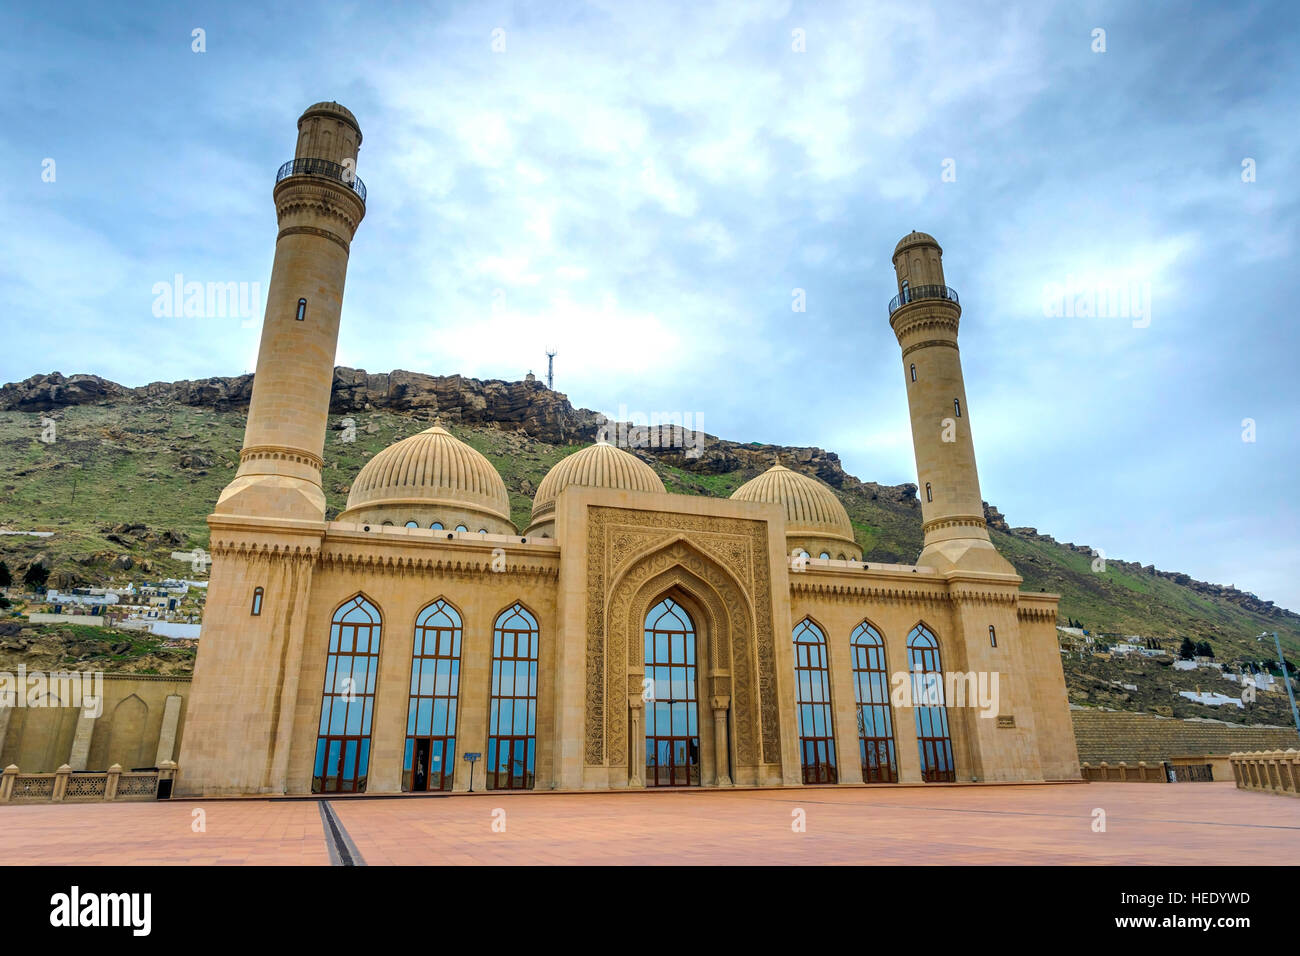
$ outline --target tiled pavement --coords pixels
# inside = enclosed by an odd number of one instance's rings
[[[1232,784],[1114,784],[1050,786],[877,788],[586,794],[500,794],[331,799],[330,804],[351,846],[366,864],[736,864],[881,863],[1284,864],[1300,857],[1300,799],[1236,790]],[[0,807],[0,860],[6,863],[330,864],[327,827],[315,800],[236,800]],[[1094,809],[1105,810],[1106,833],[1093,831]],[[195,809],[204,810],[206,833],[192,831]],[[806,832],[792,831],[796,808],[805,812]]]

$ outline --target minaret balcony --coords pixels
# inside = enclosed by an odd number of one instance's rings
[[[320,159],[310,158],[297,158],[282,165],[277,173],[276,184],[290,176],[301,175],[321,176],[344,184],[350,187],[364,203],[366,199],[366,188],[362,180],[350,169],[339,164]]]
[[[955,290],[944,285],[928,285],[908,288],[890,301],[888,308],[891,316],[901,307],[913,302],[930,299],[938,299],[947,300],[959,305],[958,295]]]

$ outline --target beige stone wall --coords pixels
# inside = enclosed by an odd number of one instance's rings
[[[69,706],[15,707],[6,719],[0,711],[0,766],[16,765],[25,773],[51,773],[67,762],[76,770],[104,771],[116,762],[126,770],[156,765],[160,740],[181,741],[184,731],[184,706],[190,694],[190,680],[186,678],[110,674],[103,677],[103,707],[99,718],[84,718],[81,709]],[[82,748],[84,759],[73,762],[79,729],[83,735]],[[178,698],[170,707],[174,714],[169,719],[169,698]]]

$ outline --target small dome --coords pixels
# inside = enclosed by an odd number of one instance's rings
[[[935,238],[929,234],[913,230],[899,241],[894,251],[894,257],[905,248],[915,245],[933,245],[939,248],[939,244]],[[942,255],[942,250],[940,247],[940,252]]]
[[[570,485],[665,493],[665,487],[653,469],[635,456],[603,440],[564,458],[552,468],[541,481],[534,499],[532,518],[533,527],[552,519],[556,500],[562,490]]]
[[[302,119],[314,113],[325,113],[339,116],[349,121],[352,125],[357,126],[357,121],[353,113],[345,107],[334,101],[323,101],[314,104],[306,109],[302,115]]]
[[[502,478],[487,458],[438,424],[383,449],[363,467],[351,487],[346,508],[339,520],[356,520],[364,512],[365,520],[376,521],[376,510],[391,512],[391,517],[405,521],[404,514],[413,507],[423,509],[443,507],[454,511],[486,516],[509,523],[510,507],[508,494]]]
[[[828,486],[813,478],[778,464],[741,486],[731,496],[733,500],[774,503],[782,506],[786,512],[788,536],[805,536],[828,537],[854,542],[853,528],[845,508]]]

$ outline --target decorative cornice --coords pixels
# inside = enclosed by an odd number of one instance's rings
[[[339,550],[332,546],[319,554],[319,570],[344,570],[369,574],[387,574],[400,576],[434,574],[441,576],[480,578],[489,575],[557,580],[559,572],[558,564],[542,564],[510,559],[508,554],[498,569],[495,556],[479,552],[462,556],[444,554],[428,555],[390,555],[376,554],[364,549]]]
[[[327,239],[336,243],[346,252],[350,254],[350,246],[347,240],[331,231],[309,226],[294,226],[282,229],[277,236],[277,242],[286,236],[304,234]]]
[[[248,446],[240,450],[240,463],[251,460],[287,460],[295,463],[308,465],[317,471],[321,471],[323,467],[323,460],[315,454],[302,450],[285,446],[265,445]]]
[[[958,343],[954,340],[942,339],[928,339],[905,347],[902,352],[902,357],[905,358],[910,354],[923,348],[932,347],[947,347],[959,351]]]
[[[983,517],[972,515],[952,515],[936,518],[924,523],[922,528],[923,536],[933,531],[951,527],[972,527],[986,530],[986,522]]]

